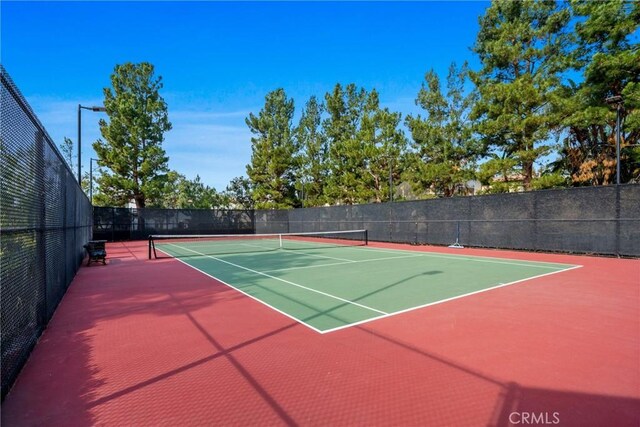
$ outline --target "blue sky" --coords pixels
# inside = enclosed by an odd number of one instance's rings
[[[162,94],[167,102],[173,130],[166,134],[164,147],[170,158],[169,166],[193,179],[198,174],[206,184],[222,191],[232,177],[243,175],[251,154],[250,134],[244,120],[250,112],[258,113],[267,92],[282,87],[295,101],[297,118],[304,103],[312,94],[321,98],[338,82],[379,90],[382,105],[405,115],[417,112],[414,101],[426,71],[432,68],[444,77],[450,62],[476,61],[470,50],[478,30],[478,18],[489,4],[482,2],[377,2],[331,3],[286,2],[280,3],[164,2],[1,2],[1,61],[58,145],[65,136],[77,140],[77,105],[99,105],[115,64],[150,61],[165,81]],[[90,145],[99,135],[97,120],[104,114],[83,111],[83,165],[88,168],[88,159],[95,156]]]

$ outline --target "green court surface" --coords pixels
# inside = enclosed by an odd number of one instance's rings
[[[270,242],[257,242],[256,252],[235,253],[227,248],[219,251],[217,242],[168,242],[157,243],[157,249],[251,297],[321,333],[328,332],[430,305],[543,276],[557,273],[579,267],[572,265],[388,249],[365,246],[332,246],[300,242],[300,248],[295,248],[295,241],[292,249],[277,249],[277,244],[262,253],[259,246]]]

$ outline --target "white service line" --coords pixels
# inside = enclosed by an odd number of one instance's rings
[[[270,251],[279,249],[276,247],[271,247],[253,244],[245,243],[240,243],[239,245],[243,246],[259,248],[265,251]]]
[[[345,258],[341,258],[326,256],[322,255],[312,254],[306,252],[302,252],[303,255],[308,256],[316,257],[320,258],[331,259],[340,261],[344,261],[346,263],[351,263],[356,262],[358,261],[350,260]],[[312,250],[314,249],[310,249],[308,250]],[[287,250],[286,248],[283,249]]]
[[[208,255],[174,244],[169,244],[172,246],[195,253],[202,256],[213,259],[226,264],[260,275],[276,280],[313,292],[350,304],[358,306],[365,309],[383,314],[387,314],[389,313],[370,307],[358,303],[333,295],[311,288],[306,287],[290,281],[255,270],[231,262],[212,256]]]
[[[352,323],[334,328],[323,330],[319,333],[323,334],[336,331],[354,326],[389,317],[419,309],[439,304],[458,299],[477,294],[508,286],[527,281],[575,269],[583,267],[579,265],[562,270],[550,272],[506,283],[502,283],[492,287],[479,290],[437,301],[409,308],[364,320]]]
[[[283,311],[252,295],[200,269],[184,261],[178,257],[173,256],[168,253],[167,254],[177,261],[207,276],[252,299],[287,317],[309,328],[318,333],[323,333],[323,331],[314,327],[300,319],[297,318],[288,313]],[[164,252],[161,248],[160,251]]]
[[[370,250],[385,253],[408,253],[413,255],[398,257],[389,257],[356,261],[350,260],[350,262],[325,264],[316,266],[294,267],[289,269],[322,267],[332,265],[339,265],[362,262],[380,261],[389,259],[427,256],[450,259],[464,259],[472,261],[536,267],[562,269],[506,283],[501,283],[495,286],[437,301],[389,313],[384,312],[370,307],[310,288],[261,272],[245,267],[174,244],[168,244],[188,251],[258,274],[277,280],[351,304],[380,313],[382,315],[337,327],[324,330],[317,329],[304,321],[293,316],[229,284],[214,276],[175,257],[178,261],[228,286],[286,316],[300,323],[321,334],[329,333],[404,313],[489,291],[527,281],[583,267],[582,265],[558,264],[558,267],[545,266],[532,264],[523,264],[511,262],[509,260],[499,261],[482,257],[451,255],[451,256],[405,250],[387,250],[379,248],[349,246],[344,248]],[[284,271],[288,269],[270,271]]]
[[[278,269],[270,270],[265,270],[266,273],[278,272],[303,269],[317,268],[331,266],[344,265],[356,263],[360,263],[380,261],[399,259],[420,257],[422,255],[407,255],[409,256],[389,257],[379,258],[360,260],[352,260],[348,262],[342,262],[322,264],[306,266],[294,267]]]
[[[532,263],[519,263],[517,259],[513,261],[506,259],[503,261],[492,258],[488,258],[476,256],[450,255],[442,254],[433,254],[435,253],[391,249],[387,250],[373,247],[355,246],[345,246],[344,249],[357,249],[369,251],[374,251],[386,253],[419,253],[421,256],[439,258],[458,260],[462,259],[470,261],[479,262],[501,264],[539,268],[556,269],[563,269],[559,271],[563,271],[569,267],[581,267],[570,264],[556,264],[557,266],[547,265],[538,265],[541,264],[555,264],[550,262],[530,261]]]
[[[304,252],[303,255],[310,256],[318,258],[322,258],[331,259],[338,261],[353,262],[357,262],[352,260],[344,258],[339,258],[322,255],[312,254]],[[267,246],[256,245],[249,243],[239,243],[239,245],[244,246],[246,246],[252,248],[260,248],[260,249],[269,251],[270,250],[275,250],[280,248],[274,248]],[[313,251],[313,248],[309,249]],[[322,249],[324,248],[320,248],[318,249]],[[276,270],[271,270],[274,271]]]

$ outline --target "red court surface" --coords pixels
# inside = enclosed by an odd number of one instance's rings
[[[485,250],[419,247],[372,243],[376,246],[578,264],[582,267],[321,335],[175,260],[147,260],[146,242],[109,244],[107,266],[82,267],[2,407],[2,426],[167,425],[365,425],[505,426],[509,425],[640,426],[640,260]]]

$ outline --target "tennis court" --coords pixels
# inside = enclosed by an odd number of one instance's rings
[[[320,333],[325,333],[458,298],[470,297],[474,294],[581,267],[575,265],[432,253],[376,248],[367,245],[366,229],[335,232],[259,235],[199,236],[153,236],[149,251],[159,257],[164,253],[264,304]]]
[[[259,235],[251,240],[241,236],[212,242],[190,238],[155,241],[158,259],[148,260],[148,241],[109,243],[107,265],[82,267],[2,408],[4,425],[509,425],[511,413],[557,413],[562,425],[638,425],[638,260],[465,248],[461,250],[342,239],[304,236],[267,238]],[[277,280],[282,279],[351,301],[341,301]],[[353,302],[388,313],[384,314],[351,308]],[[484,292],[494,286],[513,282],[518,284]],[[452,298],[448,303],[413,309]],[[210,278],[190,265],[220,279]]]

